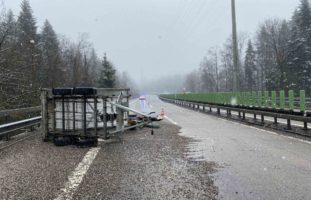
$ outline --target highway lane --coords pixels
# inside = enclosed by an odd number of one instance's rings
[[[216,167],[217,171],[212,174],[215,183],[218,189],[220,199],[311,199],[309,190],[311,183],[311,143],[307,142],[240,124],[179,107],[161,101],[155,96],[148,96],[150,109],[159,113],[163,109],[166,115],[162,129],[155,130],[155,135],[151,137],[149,129],[144,129],[137,133],[133,132],[126,135],[123,142],[102,143],[96,148],[78,148],[74,146],[56,147],[51,143],[43,143],[39,136],[30,138],[20,143],[0,151],[0,199],[92,199],[96,198],[133,199],[137,198],[162,199],[204,199],[215,198],[217,191],[210,177]],[[184,136],[195,140],[185,140],[175,136],[178,131]],[[190,158],[201,162],[190,162],[181,157],[183,153]],[[139,108],[139,101],[133,101],[132,106]],[[174,125],[180,126],[180,130]]]
[[[219,188],[219,197],[222,199],[311,199],[310,187],[311,183],[311,143],[291,138],[271,132],[251,127],[186,109],[160,101],[156,96],[150,97],[150,103],[158,112],[163,108],[166,115],[171,122],[181,126],[181,135],[198,140],[187,145],[189,151],[188,155],[199,160],[216,162],[219,166],[218,171],[214,176],[216,184]]]
[[[5,199],[53,199],[58,200],[83,199],[216,199],[217,190],[210,175],[214,170],[214,163],[208,162],[195,162],[184,155],[184,146],[193,140],[178,136],[179,127],[165,121],[160,123],[161,129],[155,130],[155,134],[151,135],[151,130],[147,128],[129,132],[122,137],[122,141],[115,139],[106,141],[100,140],[98,147],[88,148],[79,148],[75,146],[56,147],[53,143],[41,142],[40,130],[33,132],[34,136],[26,139],[0,151],[0,200]]]
[[[0,199],[54,199],[59,192],[59,189],[62,188],[68,177],[72,171],[82,159],[89,149],[87,148],[78,148],[73,146],[61,147],[62,148],[56,147],[51,143],[46,143],[42,142],[39,131],[37,131],[35,136],[13,145],[0,151]]]

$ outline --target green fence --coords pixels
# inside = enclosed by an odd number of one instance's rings
[[[300,89],[299,93],[294,93],[294,91],[290,90],[286,92],[282,90],[280,91],[270,91],[248,92],[231,92],[209,93],[195,93],[179,94],[159,95],[162,97],[171,99],[182,100],[204,103],[216,104],[225,105],[246,107],[261,108],[265,108],[285,110],[290,110],[292,111],[296,109],[302,111],[300,112],[305,112],[306,108],[305,91]]]

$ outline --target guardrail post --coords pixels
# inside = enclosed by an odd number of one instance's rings
[[[306,122],[304,122],[304,130],[308,130],[308,123]]]
[[[287,129],[290,130],[291,130],[291,120],[289,119],[287,119]]]
[[[6,141],[9,141],[10,137],[10,134],[8,132],[6,135]]]

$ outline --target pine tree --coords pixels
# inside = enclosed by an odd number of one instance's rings
[[[61,71],[59,65],[60,61],[59,48],[59,42],[56,34],[52,26],[49,22],[50,21],[46,20],[43,27],[40,37],[41,58],[40,79],[41,85],[45,87],[56,87],[60,85],[61,77],[62,76]]]
[[[18,47],[17,54],[19,66],[19,70],[23,75],[20,82],[21,86],[24,88],[21,94],[24,106],[38,105],[40,100],[39,99],[39,93],[40,95],[38,76],[39,56],[40,54],[38,46],[38,41],[36,21],[32,13],[32,10],[28,1],[27,0],[23,0],[21,4],[21,10],[17,22],[17,42]]]
[[[10,9],[7,13],[1,13],[2,17],[0,19],[0,109],[7,109],[11,108],[10,105],[11,104],[19,105],[15,100],[15,98],[12,98],[12,93],[16,95],[17,89],[16,91],[16,86],[19,79],[18,72],[16,69],[15,43],[16,37],[16,21],[14,17],[13,13]],[[11,93],[6,92],[11,90]]]
[[[289,89],[305,89],[310,96],[311,92],[311,87],[310,89],[311,81],[311,10],[310,5],[308,0],[301,0],[300,4],[298,8],[295,12],[292,19],[291,26],[291,38],[288,45],[289,53],[289,57],[288,64],[289,68],[288,70],[290,74],[289,85]]]
[[[29,0],[23,0],[21,4],[21,11],[19,15],[17,23],[18,23],[19,38],[19,42],[21,42],[21,47],[23,47],[25,48],[29,46],[29,42],[30,44],[32,41],[36,42],[37,36],[37,30],[36,21],[33,15],[33,12],[28,1]]]
[[[250,91],[253,90],[255,90],[256,84],[256,77],[255,79],[256,71],[256,56],[251,40],[249,40],[248,45],[246,52],[244,64],[245,71],[245,75],[246,89]]]
[[[8,48],[8,46],[11,46],[16,36],[16,22],[14,18],[14,15],[11,9],[6,14],[3,20],[3,21],[0,22],[0,51],[6,51],[5,47],[6,48]]]
[[[114,88],[116,83],[116,71],[114,67],[107,59],[106,55],[105,53],[104,59],[102,64],[103,68],[101,71],[98,83],[100,88]]]
[[[284,20],[275,19],[273,20],[265,20],[265,23],[261,26],[259,32],[258,30],[256,45],[257,43],[257,57],[258,69],[261,81],[260,82],[264,85],[263,89],[272,90],[276,90],[285,89],[287,82],[287,67],[288,53],[287,46],[289,38],[289,34],[288,23]]]

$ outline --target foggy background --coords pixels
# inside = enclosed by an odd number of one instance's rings
[[[58,33],[63,34],[73,40],[83,33],[88,33],[89,37],[101,58],[105,52],[119,71],[127,71],[130,75],[140,85],[148,85],[147,82],[158,82],[159,78],[171,79],[171,76],[177,74],[178,78],[198,67],[202,59],[206,54],[209,47],[222,44],[231,34],[231,9],[229,0],[133,0],[129,1],[121,0],[47,0],[29,0],[40,28],[47,18]],[[268,18],[282,18],[289,19],[298,3],[298,0],[236,0],[237,12],[238,31],[251,35],[256,31],[259,23]],[[12,9],[14,13],[19,13],[21,0],[5,0],[6,7]]]

